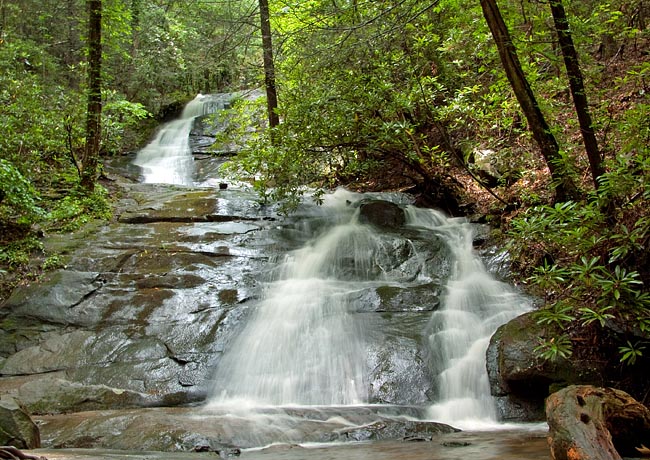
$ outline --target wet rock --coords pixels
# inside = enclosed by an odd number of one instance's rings
[[[359,222],[364,223],[371,224],[381,228],[397,229],[403,226],[406,220],[404,210],[398,205],[387,201],[377,200],[369,200],[362,202],[359,206]]]
[[[13,318],[38,318],[44,322],[65,325],[75,325],[82,326],[92,323],[98,316],[91,311],[77,311],[73,315],[70,310],[78,306],[98,292],[103,284],[97,273],[60,270],[50,274],[38,284],[16,288],[4,306],[3,311],[6,315],[10,313]]]
[[[554,378],[554,373],[547,368],[553,363],[542,361],[533,350],[538,344],[538,337],[545,337],[545,329],[537,325],[530,313],[521,316],[500,327],[491,338],[486,355],[486,362],[492,395],[498,398],[497,407],[500,411],[499,417],[504,420],[515,420],[534,421],[543,419],[543,406],[545,397],[549,394],[549,387]],[[518,400],[531,402],[527,405],[518,404]]]
[[[421,416],[412,408],[395,408],[395,417],[389,415],[391,407],[378,409],[368,405],[351,407],[295,408],[285,409],[269,407],[267,411],[239,411],[212,412],[202,407],[130,409],[119,411],[96,411],[58,415],[38,416],[44,444],[58,448],[110,448],[124,450],[141,450],[178,452],[209,450],[224,455],[235,455],[240,449],[266,445],[276,441],[288,444],[314,442],[328,442],[378,439],[385,440],[430,440],[437,435],[456,432],[455,428],[440,423],[403,420],[405,415]]]
[[[23,349],[34,346],[43,340],[43,338],[52,333],[59,333],[64,327],[60,325],[50,324],[42,322],[34,318],[17,318],[10,316],[0,321],[0,357],[0,375],[1,373],[2,365],[6,360],[7,357]]]
[[[135,280],[135,285],[137,289],[185,289],[194,288],[202,285],[206,280],[198,276],[191,274],[170,274],[166,273],[161,276],[148,276]]]
[[[355,292],[351,294],[350,299],[351,304],[356,305],[356,312],[412,312],[433,311],[439,307],[440,303],[441,287],[436,283],[427,283],[409,287],[393,286],[381,286],[375,289],[369,289]]]
[[[245,221],[275,218],[274,208],[270,206],[264,207],[249,197],[241,196],[241,192],[230,190],[218,193],[213,189],[190,190],[159,186],[162,191],[154,201],[150,196],[144,196],[138,207],[124,209],[118,217],[118,222],[130,224],[148,224],[160,222],[192,223],[213,222]],[[136,185],[130,187],[136,190]]]
[[[445,434],[461,431],[457,429],[445,424],[434,422],[406,421],[398,421],[384,420],[367,425],[344,430],[340,434],[341,438],[346,440],[361,441],[371,441],[391,439],[391,440],[420,441],[431,441],[434,437]]]
[[[173,202],[163,202],[164,205],[158,205],[150,204],[144,207],[138,209],[126,211],[119,216],[119,221],[123,223],[137,224],[159,222],[194,222],[209,221],[209,216],[213,216],[217,205],[217,200],[212,191],[200,190],[202,191],[191,191],[175,196]]]
[[[426,326],[430,317],[429,313],[387,313],[374,314],[364,319],[366,328],[371,331],[367,339],[368,343],[367,357],[369,392],[368,396],[370,403],[411,405],[427,404],[433,391],[433,383],[426,358],[426,349],[428,342],[425,335]]]
[[[85,385],[58,378],[44,378],[25,383],[19,388],[17,397],[32,414],[53,414],[105,409],[113,409],[153,405],[154,401],[151,396],[127,390],[109,387],[105,385]]]
[[[546,404],[546,414],[549,427],[549,443],[553,460],[615,460],[623,457],[638,457],[638,449],[650,439],[650,410],[632,398],[628,393],[612,388],[601,388],[590,386],[570,386],[550,395]]]
[[[215,443],[211,440],[207,439],[206,442],[198,442],[192,450],[195,452],[213,452],[217,454],[221,458],[225,459],[235,457],[241,456],[241,449],[237,447],[231,446],[225,446]]]
[[[11,398],[3,397],[0,401],[0,445],[10,445],[22,449],[32,449],[40,447],[40,435],[39,430],[27,411],[19,402]]]
[[[484,249],[480,250],[480,256],[484,263],[487,271],[496,278],[506,282],[511,281],[511,265],[510,256],[507,251],[506,251],[501,248],[493,246],[489,246]]]
[[[554,361],[541,359],[535,351],[540,339],[547,336],[547,328],[536,323],[533,311],[516,318],[499,328],[492,337],[487,352],[487,367],[492,394],[497,397],[500,416],[503,420],[532,421],[543,419],[544,400],[552,391],[552,387],[576,384],[591,384],[602,385],[608,373],[607,369],[608,357],[595,355],[589,360],[559,358]]]
[[[72,369],[78,366],[88,340],[94,335],[90,331],[79,330],[73,332],[61,334],[55,333],[48,334],[42,343],[22,350],[8,357],[0,371],[1,375],[18,375],[37,374],[61,370]]]

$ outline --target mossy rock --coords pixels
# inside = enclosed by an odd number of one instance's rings
[[[25,408],[19,402],[12,398],[4,397],[0,401],[0,445],[10,445],[22,449],[32,449],[40,447],[40,433],[38,428]]]

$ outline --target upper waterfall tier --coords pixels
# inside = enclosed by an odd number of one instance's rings
[[[153,140],[145,147],[139,151],[133,163],[141,168],[144,183],[161,183],[183,185],[193,185],[194,179],[195,167],[189,140],[189,136],[196,118],[223,110],[233,98],[233,94],[226,94],[198,95],[186,105],[180,117],[161,126]]]

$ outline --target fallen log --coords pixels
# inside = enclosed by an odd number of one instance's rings
[[[620,460],[623,456],[638,457],[644,443],[647,444],[650,439],[650,410],[623,391],[612,388],[601,388],[586,385],[567,387],[549,396],[546,401],[546,415],[549,428],[548,440],[552,459],[557,460]]]

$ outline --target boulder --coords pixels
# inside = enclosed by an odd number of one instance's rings
[[[496,166],[496,153],[490,149],[485,150],[474,150],[473,155],[474,160],[473,167],[475,173],[482,181],[486,186],[492,188],[498,186],[501,175]]]
[[[442,434],[448,434],[460,431],[461,430],[442,423],[423,421],[403,421],[383,420],[360,427],[355,427],[343,430],[339,433],[342,441],[351,440],[359,442],[385,440],[422,441],[430,441]]]
[[[640,454],[637,449],[650,440],[650,410],[632,398],[628,393],[612,388],[601,388],[587,385],[579,386],[573,385],[552,394],[546,401],[546,415],[549,428],[548,438],[552,459],[557,460],[616,460],[624,457],[636,457]]]
[[[406,221],[406,217],[403,209],[398,205],[391,202],[380,200],[368,200],[362,202],[359,207],[359,222],[364,223],[371,224],[381,228],[396,229],[402,227]]]
[[[496,397],[500,418],[504,420],[527,421],[543,420],[544,414],[544,400],[555,386],[565,386],[573,384],[590,384],[603,385],[608,358],[584,360],[573,357],[571,359],[543,360],[535,350],[540,340],[549,335],[546,326],[537,324],[534,317],[534,312],[528,312],[501,326],[492,337],[487,352],[487,367],[492,395]]]
[[[14,290],[12,294],[3,307],[3,312],[11,313],[12,320],[21,322],[25,319],[37,318],[43,322],[66,326],[70,325],[81,326],[96,323],[98,319],[97,314],[91,310],[75,309],[98,292],[103,284],[98,273],[67,270],[60,270],[48,274],[37,284],[21,286]],[[73,310],[75,314],[71,314]]]
[[[513,165],[503,161],[503,156],[491,149],[475,149],[470,157],[470,166],[473,170],[476,176],[478,176],[487,187],[492,188],[504,183],[509,186],[521,177],[521,172],[513,168]]]
[[[32,449],[40,447],[40,434],[38,428],[31,418],[30,414],[26,410],[19,402],[12,398],[4,397],[0,401],[0,445],[5,446],[10,445],[22,449]]]
[[[487,351],[486,362],[492,395],[496,397],[499,417],[503,420],[516,421],[535,421],[544,419],[544,399],[555,390],[571,385],[592,385],[600,387],[616,387],[640,399],[647,395],[650,385],[647,376],[647,365],[650,361],[643,357],[633,366],[622,366],[617,349],[620,343],[615,336],[608,336],[606,331],[599,337],[598,347],[589,341],[574,341],[573,354],[568,359],[544,360],[535,350],[539,345],[540,341],[551,336],[547,326],[538,324],[535,318],[535,312],[528,312],[501,326],[492,337]]]

